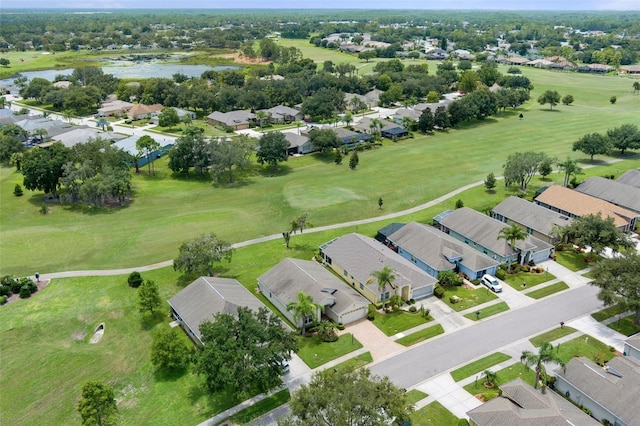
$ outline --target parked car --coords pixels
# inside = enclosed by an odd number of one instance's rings
[[[484,274],[481,280],[481,281],[483,285],[484,285],[495,293],[503,292],[502,291],[502,286],[500,282],[494,277],[488,274]]]

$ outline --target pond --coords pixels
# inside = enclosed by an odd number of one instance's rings
[[[224,65],[219,66],[172,64],[160,63],[149,61],[136,62],[132,61],[113,61],[119,65],[110,65],[102,66],[102,70],[107,74],[111,74],[118,78],[172,78],[173,75],[178,73],[183,74],[189,77],[199,77],[204,72],[210,70],[216,71],[231,70],[238,70],[242,68],[238,66]],[[71,75],[74,69],[52,69],[54,70],[28,71],[20,73],[20,74],[30,80],[34,78],[43,78],[52,82],[57,75]],[[15,77],[0,80],[0,85],[12,85]]]

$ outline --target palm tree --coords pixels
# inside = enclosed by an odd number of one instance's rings
[[[523,351],[519,360],[525,365],[530,367],[535,366],[536,377],[535,379],[534,388],[537,388],[539,381],[543,381],[543,385],[546,385],[547,379],[547,374],[544,365],[546,363],[553,363],[563,368],[564,369],[566,364],[558,355],[558,349],[548,342],[543,342],[539,349],[537,354],[530,351]]]
[[[296,302],[291,302],[287,305],[287,309],[292,312],[293,315],[296,322],[300,324],[300,330],[301,334],[305,331],[305,321],[310,317],[315,320],[315,316],[318,308],[318,305],[313,302],[313,297],[302,292],[298,292],[296,298]]]
[[[387,266],[384,266],[381,270],[377,271],[373,271],[371,274],[376,280],[378,284],[378,289],[381,294],[381,298],[383,302],[383,308],[384,310],[386,300],[384,296],[387,284],[388,285],[395,289],[393,282],[396,278],[394,274],[395,271]]]
[[[353,117],[351,113],[350,112],[346,112],[344,115],[343,120],[345,123],[347,127],[349,127],[351,122],[353,121]]]
[[[567,241],[569,234],[570,228],[567,226],[563,226],[553,225],[550,231],[550,235],[554,237],[557,241],[557,244],[563,244],[567,243]]]
[[[507,241],[512,249],[512,250],[516,251],[515,245],[517,241],[522,241],[526,239],[527,233],[521,228],[517,225],[514,224],[509,227],[504,227],[499,233],[497,239],[503,239]],[[509,265],[509,269],[512,267]]]
[[[487,387],[493,387],[496,381],[497,377],[497,373],[490,370],[484,370],[483,374]]]
[[[100,117],[96,122],[96,127],[101,127],[104,132],[109,124],[109,121],[105,118],[104,117]]]
[[[38,128],[34,130],[33,129],[32,135],[34,136],[38,136],[39,140],[40,138],[40,143],[43,143],[46,136],[48,136],[48,133],[46,129],[42,128]]]
[[[577,165],[577,161],[569,158],[567,158],[564,162],[558,163],[559,169],[565,173],[564,180],[564,187],[567,187],[570,181],[571,177],[575,177],[577,175],[582,173],[582,169]]]
[[[336,326],[332,321],[323,320],[315,327],[315,331],[322,340],[326,342],[331,342],[337,340],[336,331]]]

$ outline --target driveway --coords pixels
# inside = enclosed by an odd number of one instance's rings
[[[374,362],[382,360],[406,349],[405,347],[395,342],[376,327],[371,321],[365,319],[350,325],[346,326],[344,330],[339,332],[339,334],[352,333],[357,340],[370,352]]]

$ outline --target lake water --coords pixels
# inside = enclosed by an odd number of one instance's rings
[[[191,77],[198,77],[204,72],[210,70],[217,71],[242,69],[238,66],[217,66],[213,67],[205,65],[200,65],[162,64],[146,61],[144,62],[118,61],[118,65],[113,65],[101,66],[105,74],[111,74],[118,78],[172,78],[173,75],[179,73]],[[52,82],[57,75],[71,75],[74,69],[58,69],[56,70],[28,71],[20,74],[29,80],[36,78],[43,78]],[[0,80],[0,85],[12,85],[15,78]]]

